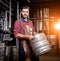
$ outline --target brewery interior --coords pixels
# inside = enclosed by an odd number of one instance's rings
[[[32,21],[34,25],[35,29],[37,33],[45,33],[47,39],[52,47],[51,47],[52,49],[48,52],[42,55],[39,55],[39,60],[42,61],[60,61],[60,1],[58,0],[0,0],[0,61],[18,61],[19,56],[18,51],[18,44],[19,44],[17,40],[14,38],[13,31],[14,22],[18,19],[20,19],[20,9],[21,7],[26,5],[30,7],[30,15],[29,17]],[[26,59],[26,61],[30,61],[30,59]]]

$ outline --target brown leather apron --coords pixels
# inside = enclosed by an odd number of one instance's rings
[[[29,40],[22,40],[21,42],[23,46],[24,50],[26,54],[26,57],[29,58],[30,56],[30,49]],[[30,30],[28,30],[32,28],[31,27],[27,25],[26,27],[25,25],[25,34],[30,34]]]
[[[27,59],[28,58],[30,57],[30,48],[26,40],[22,40],[21,42],[23,46]]]

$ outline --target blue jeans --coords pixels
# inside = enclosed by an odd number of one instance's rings
[[[19,61],[25,61],[26,59],[26,57],[23,46],[22,45],[20,41],[19,43]]]

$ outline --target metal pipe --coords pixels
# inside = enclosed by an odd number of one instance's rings
[[[28,0],[26,1],[29,3],[32,1]]]
[[[7,11],[6,9],[5,16],[4,26],[4,30],[7,30]]]
[[[0,0],[0,4],[1,3],[5,6],[9,8],[10,7],[6,4],[1,0]]]
[[[19,2],[17,2],[17,19],[19,19]]]
[[[11,0],[10,1],[10,8],[9,19],[9,28],[11,28]]]

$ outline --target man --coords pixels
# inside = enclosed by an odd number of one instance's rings
[[[30,46],[29,40],[30,41],[34,38],[33,33],[35,32],[33,24],[31,20],[29,20],[29,7],[27,6],[25,6],[21,8],[21,16],[20,20],[16,20],[14,24],[14,36],[19,39],[19,60],[24,61],[26,61],[26,58],[30,58],[31,60],[32,61],[39,61],[38,57],[35,56],[34,52],[33,52],[31,47]]]

